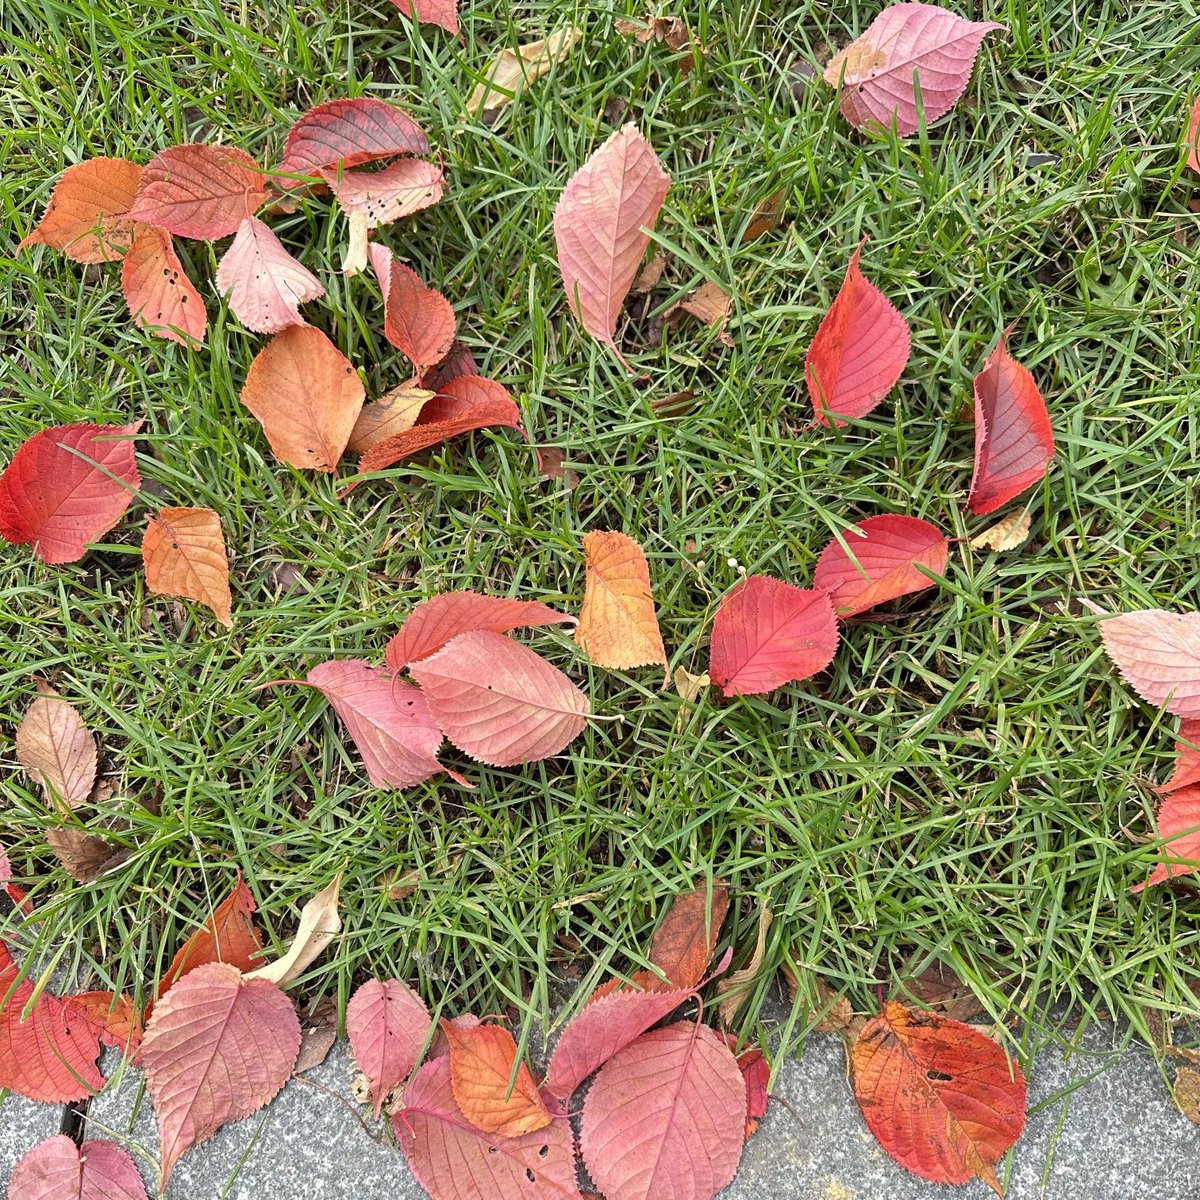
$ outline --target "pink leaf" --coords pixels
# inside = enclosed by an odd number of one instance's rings
[[[1004,335],[974,380],[975,410],[975,464],[967,505],[978,515],[992,512],[1042,478],[1054,454],[1054,439],[1045,403],[1030,372],[1008,354]]]
[[[392,0],[393,4],[402,12],[422,24],[436,24],[452,35],[457,35],[459,31],[457,15],[457,0]]]
[[[769,692],[788,682],[802,680],[822,670],[833,660],[839,637],[836,613],[826,591],[800,589],[767,575],[754,575],[743,580],[722,601],[714,617],[711,641],[709,674],[727,696]]]
[[[325,295],[325,290],[317,278],[288,252],[267,225],[249,216],[241,223],[236,236],[218,265],[216,280],[218,293],[229,298],[230,308],[246,327],[257,333],[276,333],[290,326],[307,324],[298,312],[300,304]]]
[[[1166,794],[1186,786],[1200,784],[1200,718],[1181,721],[1175,746],[1176,760],[1172,774],[1166,782],[1156,788],[1159,793]]]
[[[300,1024],[291,1000],[274,984],[261,979],[244,980],[235,966],[212,962],[190,971],[158,1001],[144,1035],[141,1056],[161,1138],[161,1190],[165,1189],[174,1166],[184,1152],[213,1135],[224,1123],[246,1117],[269,1103],[288,1080],[301,1043]]]
[[[566,1100],[590,1074],[680,1005],[690,993],[690,989],[672,989],[663,991],[620,990],[593,999],[567,1024],[558,1040],[548,1066],[545,1087],[550,1094]]]
[[[156,155],[143,169],[137,193],[128,216],[133,219],[161,227],[176,235],[210,241],[234,233],[245,218],[252,216],[264,199],[265,193],[262,171],[248,154],[234,147],[188,144],[169,147]]]
[[[123,261],[121,273],[122,290],[135,324],[158,336],[191,348],[203,343],[207,324],[207,315],[201,294],[184,271],[174,247],[171,235],[161,228],[142,225]]]
[[[373,1114],[377,1119],[386,1097],[409,1077],[433,1026],[427,1008],[419,996],[403,982],[370,980],[359,987],[349,1001],[346,1011],[346,1031],[355,1060],[368,1081]]]
[[[351,99],[340,99],[318,105],[303,114],[293,125],[288,134],[283,158],[275,171],[289,175],[314,174],[322,168],[340,166],[344,169],[399,154],[422,155],[429,153],[428,137],[405,111],[376,98],[360,97]]]
[[[427,286],[411,269],[399,263],[392,263],[385,295],[385,337],[411,360],[418,375],[444,357],[453,342],[456,325],[453,309],[441,292]]]
[[[616,1055],[601,1070],[585,1099],[580,1141],[587,1169],[608,1200],[654,1200],[666,1196],[708,1200],[733,1180],[741,1155],[747,1110],[746,1086],[735,1058],[724,1040],[709,1027],[682,1021],[644,1035]]]
[[[362,660],[332,660],[310,670],[305,682],[321,691],[340,717],[363,758],[370,781],[375,787],[410,787],[446,770],[436,757],[442,742],[442,733],[430,714],[425,697],[414,686],[394,680],[391,674],[371,667]]]
[[[459,634],[433,655],[411,665],[408,671],[421,686],[434,720],[456,746],[473,758],[494,766],[513,766],[555,756],[584,729],[591,708],[586,696],[561,672],[526,647],[502,635],[484,630]]]
[[[145,1187],[134,1161],[124,1149],[107,1140],[88,1140],[78,1148],[70,1137],[61,1134],[42,1141],[25,1154],[14,1167],[9,1184],[8,1200],[146,1200]]]
[[[478,594],[470,589],[436,595],[416,606],[386,647],[386,663],[391,670],[400,671],[410,664],[430,656],[459,634],[480,629],[502,634],[521,627],[539,627],[574,622],[575,618],[540,603]]]
[[[1176,877],[1200,872],[1200,786],[1187,786],[1173,792],[1162,800],[1157,816],[1158,835],[1165,843],[1159,854],[1166,861],[1158,863],[1144,882],[1130,888],[1134,893]]]
[[[1200,172],[1200,97],[1198,97],[1191,110],[1187,132],[1187,164],[1193,171]]]
[[[870,609],[886,601],[934,586],[935,581],[917,569],[922,566],[936,575],[944,574],[948,559],[947,538],[929,522],[907,516],[884,514],[865,519],[846,530],[843,536],[845,546],[836,538],[827,545],[818,559],[813,580],[814,588],[828,591],[839,616],[845,617]]]
[[[1147,702],[1188,720],[1200,718],[1200,612],[1176,614],[1156,608],[1107,617],[1100,623],[1100,633],[1105,649],[1125,680]]]
[[[48,564],[75,561],[84,555],[88,544],[113,528],[127,509],[141,483],[134,456],[133,438],[142,424],[140,420],[125,426],[76,425],[47,428],[32,436],[18,450],[0,478],[0,535],[12,543],[33,543],[35,555]]]
[[[616,350],[614,336],[619,312],[639,270],[650,238],[642,227],[653,227],[671,181],[648,142],[633,124],[628,124],[610,137],[569,180],[555,209],[554,224],[560,269],[570,308],[593,337]]]
[[[865,279],[859,268],[860,247],[853,253],[840,291],[822,321],[806,355],[806,378],[817,424],[844,425],[842,418],[860,418],[874,409],[899,380],[910,354],[910,333],[902,316],[881,291]]]
[[[441,168],[434,164],[416,159],[403,159],[377,172],[346,172],[323,168],[318,172],[333,191],[340,205],[347,214],[361,214],[366,220],[368,230],[389,223],[440,202],[444,191],[444,176]]]
[[[884,9],[862,36],[834,56],[826,66],[824,78],[832,86],[841,86],[841,113],[857,129],[864,130],[873,125],[891,128],[894,119],[898,135],[909,136],[919,129],[914,75],[918,78],[925,120],[930,123],[948,112],[965,91],[982,39],[991,31],[1005,28],[996,22],[971,22],[937,6],[921,3],[898,3]]]
[[[404,1092],[404,1108],[391,1117],[399,1145],[416,1179],[435,1200],[580,1200],[576,1179],[573,1140],[569,1123],[561,1118],[536,1131],[513,1137],[483,1132],[469,1123],[455,1102],[451,1080],[451,1060],[447,1053],[422,1065]]]

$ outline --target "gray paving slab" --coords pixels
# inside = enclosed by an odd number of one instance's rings
[[[10,1093],[0,1103],[0,1181],[7,1181],[15,1164],[26,1151],[47,1138],[57,1135],[60,1131],[63,1114],[61,1106],[37,1103]]]

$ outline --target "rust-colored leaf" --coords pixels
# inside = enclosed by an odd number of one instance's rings
[[[405,432],[412,428],[425,404],[436,394],[432,391],[404,384],[392,389],[377,399],[364,404],[347,445],[347,452],[361,454],[380,442]]]
[[[253,897],[239,875],[232,891],[216,908],[202,927],[194,932],[176,954],[160,983],[156,993],[160,996],[184,975],[202,964],[216,962],[229,963],[241,972],[253,970],[259,963],[258,955],[262,948],[261,939],[251,919],[255,906]]]
[[[464,1116],[479,1129],[511,1137],[533,1132],[548,1125],[552,1119],[524,1062],[517,1066],[517,1046],[511,1034],[501,1026],[482,1024],[465,1030],[444,1019],[440,1025],[450,1047],[451,1080],[454,1097]]]
[[[437,290],[426,285],[415,272],[403,264],[392,262],[385,302],[385,335],[390,343],[400,349],[412,363],[418,376],[441,360],[451,348],[456,328],[454,312],[446,298]]]
[[[18,246],[18,251],[27,245],[44,244],[81,263],[98,263],[121,259],[134,241],[135,225],[127,215],[137,190],[142,170],[137,164],[118,158],[96,157],[73,165],[65,171],[55,186],[45,213],[38,225]]]
[[[666,980],[656,980],[655,987],[664,990],[671,988],[693,988],[701,981],[714,953],[728,906],[728,891],[724,885],[714,881],[710,888],[706,886],[680,893],[674,897],[652,941],[648,957],[650,962],[661,971]]]
[[[228,562],[219,516],[209,508],[163,508],[149,519],[141,547],[148,588],[156,594],[185,597],[209,606],[223,625],[232,628]]]

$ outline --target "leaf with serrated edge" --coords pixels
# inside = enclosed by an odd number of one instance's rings
[[[300,175],[339,165],[348,168],[398,154],[423,155],[429,152],[428,138],[407,112],[380,99],[368,97],[338,99],[318,105],[304,113],[289,129],[283,158],[276,169],[280,174]]]
[[[438,203],[444,194],[444,176],[441,168],[435,164],[415,159],[403,159],[378,172],[338,171],[322,168],[318,173],[331,189],[344,212],[351,216],[357,214],[365,220],[367,231],[392,222]]]
[[[32,1148],[14,1166],[8,1188],[8,1200],[146,1200],[147,1193],[135,1162],[124,1149],[107,1140],[90,1139],[78,1147],[70,1137],[60,1134],[47,1139]]]
[[[1106,651],[1122,676],[1143,700],[1185,719],[1200,718],[1200,612],[1173,613],[1158,609],[1147,609],[1106,617],[1100,624],[1100,635]]]
[[[45,244],[79,263],[100,263],[120,259],[127,251],[135,237],[135,223],[126,215],[134,199],[142,172],[140,165],[120,158],[97,157],[85,160],[66,169],[54,187],[46,211],[38,225],[18,246],[18,251],[31,244]]]
[[[1175,744],[1176,757],[1171,776],[1155,789],[1162,795],[1183,787],[1200,784],[1200,719],[1181,720]]]
[[[216,279],[218,293],[228,298],[230,309],[247,328],[260,333],[278,333],[286,328],[306,324],[299,312],[299,305],[324,295],[325,289],[318,279],[287,251],[271,229],[256,218],[247,217],[240,225],[233,241],[218,264]]]
[[[1200,785],[1179,786],[1163,798],[1160,804],[1156,819],[1158,837],[1165,842],[1158,854],[1164,860],[1156,865],[1145,881],[1129,889],[1134,893],[1177,877],[1200,872]]]
[[[440,1027],[449,1045],[452,1089],[460,1111],[476,1127],[486,1132],[514,1137],[544,1128],[551,1120],[527,1066],[517,1062],[518,1049],[510,1032],[501,1026],[482,1024],[466,1029],[443,1020]]]
[[[30,705],[16,731],[15,750],[17,759],[31,780],[42,787],[48,802],[53,804],[56,797],[74,809],[86,803],[95,781],[98,755],[95,740],[75,708],[40,680],[37,686],[40,694]]]
[[[1032,517],[1029,509],[1025,508],[1000,520],[973,538],[969,544],[971,549],[980,549],[987,548],[999,553],[1006,552],[1019,548],[1029,537]]]
[[[649,961],[661,971],[666,982],[659,981],[655,986],[661,988],[677,987],[692,988],[700,983],[715,951],[728,908],[728,889],[724,884],[714,881],[711,886],[705,885],[675,894],[653,938],[648,955]]]
[[[242,972],[251,970],[258,965],[262,942],[251,918],[255,908],[254,899],[239,874],[228,896],[217,906],[202,927],[194,932],[176,954],[160,984],[156,995],[160,995],[188,972],[205,963],[220,962],[231,964]]]
[[[135,324],[155,335],[194,350],[203,343],[207,326],[207,315],[202,296],[185,272],[176,252],[171,235],[160,228],[142,226],[122,262],[121,277],[122,291]]]
[[[655,610],[647,562],[641,546],[633,539],[619,532],[592,531],[583,538],[586,561],[585,597],[574,639],[595,665],[612,669],[628,669],[651,664],[668,664]]]
[[[412,269],[394,261],[391,265],[385,301],[385,335],[390,343],[400,349],[413,364],[417,375],[441,360],[452,345],[456,328],[454,313],[448,301],[439,291],[426,285]]]
[[[303,907],[297,931],[287,952],[281,958],[244,974],[247,980],[262,979],[283,987],[300,977],[307,968],[323,951],[341,930],[342,922],[338,908],[341,874],[339,873],[332,882],[315,894]]]
[[[164,508],[149,518],[142,544],[142,554],[148,589],[157,594],[186,597],[208,606],[224,626],[232,628],[228,562],[219,516],[208,508]]]
[[[179,236],[211,241],[234,233],[245,218],[253,216],[265,197],[263,172],[245,151],[232,146],[216,146],[194,143],[169,147],[159,153],[143,168],[136,196],[128,214],[133,219],[157,226]]]
[[[349,1001],[346,1011],[346,1031],[354,1058],[367,1079],[374,1114],[377,1119],[386,1097],[409,1077],[433,1026],[425,1003],[407,984],[397,980],[370,980],[359,987]]]

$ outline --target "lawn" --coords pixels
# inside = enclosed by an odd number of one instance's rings
[[[532,1042],[570,988],[633,967],[670,895],[709,875],[728,880],[737,899],[724,941],[749,954],[760,899],[774,911],[763,975],[738,1023],[749,1036],[787,953],[810,995],[818,975],[864,1010],[935,960],[959,972],[999,1018],[1070,1000],[1092,1016],[1122,1012],[1146,1033],[1146,1010],[1200,1015],[1196,890],[1187,882],[1130,895],[1155,860],[1153,784],[1168,773],[1174,723],[1140,703],[1107,662],[1082,597],[1111,609],[1197,605],[1200,310],[1195,302],[1197,222],[1180,140],[1200,69],[1200,7],[1191,0],[1000,0],[950,7],[1009,26],[986,42],[967,94],[951,116],[910,140],[855,134],[811,69],[867,26],[878,5],[691,0],[678,6],[705,49],[691,74],[665,48],[618,36],[608,6],[464,3],[463,40],[408,23],[387,0],[220,4],[217,0],[0,0],[0,191],[4,220],[0,457],[46,424],[145,420],[138,448],[147,501],[215,508],[231,550],[235,629],[227,634],[204,609],[147,595],[140,564],[141,504],[81,563],[47,568],[21,546],[0,551],[0,833],[41,917],[18,936],[90,985],[143,994],[241,870],[275,944],[287,942],[302,902],[343,868],[344,936],[307,974],[303,994],[345,1001],[357,979],[397,974],[447,1013],[517,1011]],[[210,282],[221,245],[183,244],[211,313],[207,348],[193,353],[134,329],[113,267],[82,268],[41,247],[15,256],[62,168],[93,154],[145,159],[174,141],[225,141],[273,163],[292,119],[315,102],[365,94],[400,103],[426,128],[448,171],[447,199],[380,234],[453,302],[477,363],[518,398],[533,443],[561,448],[573,478],[540,478],[537,456],[509,430],[473,434],[338,497],[334,478],[280,466],[238,393],[262,340],[227,315]],[[1013,351],[1035,374],[1052,416],[1059,457],[1030,496],[1032,537],[1003,556],[955,543],[945,581],[878,618],[851,622],[831,670],[768,696],[685,705],[656,670],[593,670],[565,632],[538,632],[532,644],[579,682],[603,716],[558,759],[504,771],[446,755],[477,787],[437,780],[401,793],[372,789],[336,718],[315,691],[254,688],[335,656],[375,660],[414,602],[462,586],[579,609],[586,530],[620,529],[645,545],[671,665],[704,670],[712,608],[744,569],[808,585],[817,553],[838,529],[875,512],[912,513],[965,540],[992,522],[969,514],[971,379],[1007,324]],[[670,262],[657,291],[630,303],[619,342],[639,373],[634,379],[567,314],[555,259],[551,212],[564,181],[622,121],[635,120],[674,178],[655,237]],[[11,736],[41,674],[97,731],[114,794],[97,815],[131,855],[91,886],[72,884],[44,846],[51,814],[16,766]],[[865,234],[862,268],[909,320],[914,352],[901,384],[879,410],[837,432],[811,427],[803,355]],[[326,200],[314,200],[273,226],[328,288],[305,312],[361,369],[372,398],[408,375],[385,338],[375,282],[338,274],[347,229]],[[543,35],[570,18],[585,34],[573,56],[489,123],[464,115],[464,101],[498,48]],[[731,347],[692,321],[660,332],[653,317],[708,279],[735,295]],[[758,205],[782,188],[782,222],[758,239],[742,239]],[[662,415],[652,402],[689,389],[691,409]],[[801,1002],[784,1032],[790,1047],[811,1023]]]

